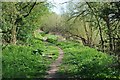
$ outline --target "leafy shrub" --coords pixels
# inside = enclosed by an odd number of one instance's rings
[[[35,33],[35,38],[41,39],[42,41],[44,33]]]
[[[46,35],[45,32],[41,32],[41,34],[40,32],[41,36],[45,36]]]
[[[47,41],[51,43],[56,43],[57,41],[57,36],[56,35],[52,35],[48,34],[44,37],[47,37]]]

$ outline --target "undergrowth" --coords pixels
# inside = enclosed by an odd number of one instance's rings
[[[96,50],[95,49],[84,46],[79,43],[78,43],[71,41],[68,41],[64,42],[58,42],[56,45],[60,46],[64,51],[64,56],[62,65],[60,67],[59,73],[62,74],[66,75],[67,77],[76,78],[97,78],[95,77],[100,78],[120,78],[120,75],[119,70],[113,67],[111,67],[112,65],[116,63],[116,57],[114,56],[109,55],[105,53],[99,52]]]

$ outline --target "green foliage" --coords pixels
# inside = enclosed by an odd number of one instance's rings
[[[90,78],[94,77],[95,79],[95,77],[106,78],[116,78],[120,77],[118,70],[117,70],[113,67],[114,68],[109,67],[116,62],[116,58],[105,53],[99,52],[97,50],[87,47],[83,47],[85,46],[80,45],[80,43],[70,42],[60,42],[56,44],[62,47],[61,48],[64,50],[65,55],[64,56],[63,62],[60,68],[60,73],[67,74],[68,77],[75,77]]]
[[[60,73],[65,74],[69,77],[96,78],[96,77],[103,78],[119,78],[120,80],[120,69],[115,68],[117,67],[111,67],[117,62],[116,57],[112,56],[109,55],[105,53],[99,52],[95,49],[84,46],[79,43],[70,41],[61,42],[57,42],[58,40],[58,36],[46,33],[53,32],[59,34],[68,38],[71,36],[74,39],[85,39],[87,43],[91,45],[90,46],[98,44],[101,46],[109,48],[109,47],[114,48],[115,51],[119,53],[119,33],[120,35],[119,26],[119,11],[119,5],[120,3],[90,3],[88,2],[80,4],[74,5],[74,3],[70,2],[70,4],[71,8],[69,8],[71,12],[70,13],[66,13],[61,16],[54,13],[50,13],[48,8],[48,4],[45,3],[47,2],[24,2],[26,3],[20,2],[2,2],[2,15],[0,18],[1,22],[3,23],[1,29],[2,29],[3,37],[2,36],[4,44],[5,43],[9,43],[14,40],[14,44],[16,44],[16,40],[17,41],[17,45],[16,45],[9,44],[3,50],[2,60],[3,78],[41,78],[45,76],[46,75],[46,71],[51,62],[53,62],[58,56],[58,49],[54,44],[61,47],[64,51],[64,59],[59,71]],[[40,33],[35,31],[42,27],[41,30],[46,31],[42,33]],[[65,22],[69,18],[73,19],[69,22]],[[101,36],[103,39],[103,41],[99,39]],[[108,19],[108,23],[106,27],[106,25]],[[112,45],[114,46],[109,46]],[[109,49],[104,49],[107,50]]]
[[[3,34],[3,38],[6,42],[10,42],[11,37],[10,33],[11,35],[11,30],[13,26],[16,26],[14,24],[16,17],[17,19],[17,15],[19,15],[19,14],[16,9],[15,6],[16,3],[11,3],[13,2],[9,3],[2,3],[2,16],[0,18],[2,23],[0,24],[2,24],[0,28],[1,28],[3,32],[6,32]]]
[[[3,66],[2,64],[3,68],[3,77],[5,78],[9,77],[7,78],[22,78],[22,77],[24,78],[36,76],[37,73],[42,74],[44,73],[47,68],[46,65],[49,63],[45,61],[44,61],[40,55],[32,55],[32,48],[27,47],[23,46],[11,46],[13,45],[9,46],[4,50],[3,51]],[[41,76],[42,78],[42,75]]]
[[[31,44],[28,46],[24,46],[12,45],[8,45],[3,51],[2,60],[3,78],[37,78],[37,77],[41,78],[45,76],[46,72],[46,71],[48,68],[50,63],[58,57],[58,49],[54,46],[50,45],[47,43],[43,43],[42,41],[34,39],[32,39]],[[51,58],[48,57],[51,56]]]
[[[4,42],[5,42],[9,43],[12,37],[12,28],[15,26],[16,29],[14,30],[17,41],[19,40],[24,42],[31,37],[34,31],[40,27],[44,20],[41,18],[44,14],[45,15],[49,14],[49,11],[47,5],[48,7],[48,4],[46,5],[45,6],[46,2],[38,2],[40,3],[33,2],[29,2],[31,3],[27,2],[23,3],[17,2],[7,2],[9,3],[3,2],[2,5],[2,15],[1,19],[2,23],[3,23],[1,28],[4,33],[3,32],[3,36]]]
[[[45,34],[43,33],[35,33],[35,38],[37,38],[41,40],[42,40]]]
[[[48,34],[44,37],[47,37],[47,41],[51,43],[56,43],[58,38],[56,35],[52,35]]]
[[[45,32],[39,33],[36,32],[35,34],[35,38],[36,38],[42,41],[46,41],[52,43],[56,43],[58,39],[58,36],[57,35],[47,34],[43,33]]]
[[[39,77],[40,78],[45,76],[46,74],[46,70],[48,70],[50,63],[58,57],[58,48],[53,45],[52,43],[44,42],[40,40],[38,35],[38,39],[34,39],[34,38],[29,41],[29,46],[12,45],[8,45],[3,51],[3,61],[2,59],[3,65],[2,64],[3,70],[3,77],[5,78],[9,77],[10,78],[35,78]],[[63,42],[56,42],[55,44],[60,47],[64,50],[64,55],[63,62],[59,69],[60,69],[58,72],[65,75],[66,73],[67,77],[72,77],[91,78],[97,78],[95,77],[104,78],[118,78],[120,77],[119,72],[120,71],[115,68],[110,66],[113,65],[115,62],[116,64],[116,57],[112,56],[109,55],[105,53],[99,52],[97,50],[87,47],[84,46],[79,43],[71,41],[67,41]],[[55,38],[55,36],[50,34],[48,35],[41,36],[44,37],[51,38]],[[40,35],[42,34],[37,34]]]
[[[44,5],[44,3],[38,3],[37,6],[36,4],[34,8],[28,17],[24,18],[23,19],[23,25],[22,23],[19,29],[18,37],[20,37],[19,40],[23,39],[24,40],[28,39],[30,35],[32,35],[34,31],[40,27],[44,20],[41,19],[43,15],[45,15],[49,14],[49,12],[47,6]]]

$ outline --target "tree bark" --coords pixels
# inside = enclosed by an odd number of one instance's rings
[[[84,28],[86,35],[88,43],[86,43],[90,46],[89,34],[88,33],[85,21],[83,18]],[[82,37],[81,39],[83,40]]]
[[[100,33],[99,33],[101,41],[101,48],[104,53],[104,42],[102,34],[102,30],[100,24],[98,24],[99,29]]]
[[[108,30],[109,43],[109,50],[112,51],[113,51],[112,42],[112,38],[110,25],[109,18],[107,14],[106,19],[106,23]]]
[[[13,25],[11,32],[11,44],[14,44],[15,46],[16,42],[16,25]]]

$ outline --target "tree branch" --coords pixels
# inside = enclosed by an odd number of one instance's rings
[[[28,16],[29,16],[29,15],[34,7],[35,7],[36,3],[37,2],[34,2],[28,13],[25,15],[24,16],[23,14],[24,18]]]

